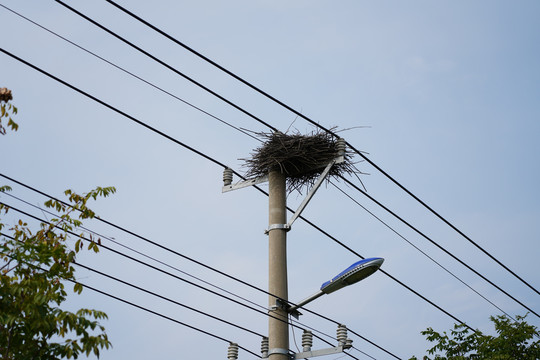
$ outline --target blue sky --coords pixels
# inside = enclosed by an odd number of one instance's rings
[[[207,1],[184,3],[165,1],[118,1],[127,8],[326,127],[355,128],[341,133],[348,142],[368,153],[368,157],[515,272],[538,288],[539,191],[540,77],[540,5],[534,1],[509,2],[497,1],[324,2],[320,1]],[[118,194],[94,204],[97,212],[105,219],[262,288],[267,288],[267,198],[252,188],[221,194],[221,168],[2,54],[0,58],[0,85],[13,91],[20,131],[1,138],[2,173],[59,198],[66,187],[83,193],[96,186],[115,185]],[[1,47],[237,170],[259,142],[125,74],[0,7],[4,31]],[[384,269],[474,328],[490,332],[489,316],[500,312],[428,259],[333,187],[322,187],[304,213],[308,219],[365,257],[385,257]],[[308,308],[339,321],[402,358],[423,354],[428,345],[419,332],[430,326],[438,330],[450,329],[454,321],[378,272],[361,283],[317,300]],[[232,124],[258,133],[268,129],[100,30],[53,1],[27,1],[1,0],[0,3]],[[291,127],[305,134],[315,128],[102,1],[70,1],[70,5],[281,130]],[[87,290],[68,302],[73,309],[83,306],[105,310],[110,318],[105,324],[114,347],[100,358],[225,358],[227,344]],[[464,240],[365,162],[358,163],[367,192],[534,310],[540,310],[539,297]],[[264,334],[267,318],[104,251],[97,255],[81,255],[80,262]],[[290,300],[298,302],[358,258],[300,220],[288,234]],[[260,339],[81,270],[80,281],[237,342],[258,353]],[[410,241],[511,315],[526,313],[524,309],[440,251],[354,190],[341,183],[340,187]],[[96,221],[88,227],[266,307],[266,296],[158,249]],[[334,336],[335,325],[311,315],[303,315],[300,321]],[[15,194],[35,205],[45,199],[6,180]],[[352,335],[355,347],[380,360],[389,356]],[[296,193],[288,195],[289,206],[295,208],[304,198]],[[42,214],[3,195],[2,201]],[[540,319],[529,314],[529,322],[539,327]],[[360,359],[369,358],[355,350],[351,353]],[[239,359],[253,357],[241,351]]]

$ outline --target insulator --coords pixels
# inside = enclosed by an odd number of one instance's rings
[[[302,337],[302,343],[303,351],[306,352],[311,351],[311,348],[313,344],[313,337],[312,332],[308,330],[304,330]]]
[[[223,172],[223,180],[224,186],[227,186],[232,184],[233,178],[233,173],[232,169],[229,168],[225,168]]]
[[[261,343],[261,348],[262,358],[266,358],[268,357],[269,345],[269,341],[268,337],[263,337]]]
[[[336,143],[337,152],[338,156],[344,156],[345,154],[346,147],[346,143],[344,139],[343,138],[339,138]]]
[[[339,324],[337,330],[337,339],[340,346],[342,346],[346,345],[347,337],[347,329],[345,325],[343,325]]]
[[[344,346],[344,349],[348,349],[352,348],[352,346],[353,340],[349,338],[348,339],[347,337],[346,342]]]
[[[230,343],[229,347],[228,348],[228,360],[234,360],[238,359],[238,344],[234,343]]]

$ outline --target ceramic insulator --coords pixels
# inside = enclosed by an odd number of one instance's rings
[[[266,358],[268,357],[269,345],[269,341],[268,337],[263,337],[261,343],[261,348],[262,358]]]
[[[339,138],[336,143],[336,145],[338,156],[344,156],[345,154],[346,147],[346,143],[344,139],[343,138]]]
[[[311,348],[313,344],[313,337],[312,332],[308,330],[304,330],[302,337],[302,343],[303,351],[306,352],[311,351]]]
[[[224,186],[227,186],[232,184],[233,177],[233,173],[232,169],[228,168],[225,168],[223,172],[223,180]]]
[[[340,346],[342,346],[346,345],[347,337],[347,329],[345,325],[340,325],[342,324],[338,325],[337,334],[337,339],[339,343]]]
[[[238,345],[235,343],[230,343],[228,350],[228,360],[234,360],[238,359]]]

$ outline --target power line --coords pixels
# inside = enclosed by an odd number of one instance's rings
[[[73,264],[77,266],[87,270],[120,283],[145,293],[182,307],[197,313],[213,319],[224,323],[250,333],[259,337],[265,336],[252,330],[246,328],[239,325],[223,319],[198,309],[187,305],[159,294],[151,291],[119,278],[103,272],[78,262],[74,259]],[[15,238],[9,235],[0,232],[0,235],[4,236],[13,240],[15,240]],[[84,238],[84,240],[91,241],[85,238]]]
[[[245,304],[197,284],[178,276],[140,260],[109,247],[103,244],[99,244],[99,246],[116,254],[155,270],[182,281],[190,285],[191,285],[242,306],[266,316],[271,317],[279,321],[286,322],[286,320],[274,316],[265,311],[262,311]],[[35,220],[42,222],[46,222],[45,220],[10,205],[0,202],[0,205],[6,206],[10,209],[20,213]],[[62,228],[62,231],[86,241],[95,242],[86,238],[80,234],[77,234],[72,231],[64,230]],[[332,345],[328,341],[318,336],[314,335],[319,339],[327,344]],[[290,324],[293,326],[302,329],[299,325]],[[360,337],[373,344],[375,344],[361,336]],[[379,348],[384,350],[385,349],[377,345],[375,345]],[[326,319],[326,317],[319,315],[321,317]],[[349,354],[350,357],[356,358]],[[392,354],[391,353],[385,350],[387,353]],[[329,335],[322,333],[326,336]],[[399,358],[394,355],[394,357]]]
[[[220,166],[226,169],[226,166],[220,162],[166,134],[152,127],[103,101],[87,93],[68,83],[30,63],[20,58],[1,48],[0,51],[6,54],[28,66],[57,81],[81,94],[86,96],[108,108],[147,128],[184,147]],[[465,324],[465,323],[419,293],[389,274],[385,270],[380,271],[395,281],[426,301],[458,322]],[[329,234],[313,223],[302,216],[298,216],[303,220],[316,229],[352,253],[361,258],[364,259],[364,257]],[[257,187],[254,188],[267,195],[269,195],[261,189]],[[236,172],[232,171],[243,179],[244,177]],[[287,209],[294,212],[291,208]]]
[[[104,291],[100,290],[88,285],[86,285],[77,281],[69,280],[74,283],[78,283],[84,287],[109,297],[145,311],[157,316],[161,317],[189,328],[215,338],[226,342],[231,344],[231,341],[222,337],[201,329],[189,324],[182,322],[178,320],[149,309],[108,293]],[[241,349],[259,358],[262,358],[258,354],[242,346],[238,345]]]
[[[126,254],[125,254],[106,245],[100,244],[99,246],[125,258],[162,273],[193,286],[228,300],[249,309],[265,315],[272,316],[265,312],[245,304],[212,290],[176,275],[171,273],[167,271]],[[10,210],[13,210],[33,219],[42,222],[47,222],[47,221],[22,210],[4,203],[0,201],[0,205],[8,206]],[[86,238],[80,234],[77,234],[71,231],[65,231],[69,234],[82,239],[89,242],[94,242],[91,240]]]
[[[150,126],[128,114],[97,98],[70,84],[26,61],[1,48],[0,51],[26,65],[57,81],[81,94],[86,96],[108,108],[124,116],[140,125],[145,127],[184,147],[220,166],[226,169],[226,166],[220,162],[166,134]],[[385,270],[380,271],[433,306],[440,310],[460,323],[466,324],[442,308],[405,284],[389,274]],[[365,258],[352,249],[341,242],[304,217],[300,216],[298,217],[355,255],[365,260]],[[268,193],[256,186],[254,187],[268,197]],[[244,177],[233,170],[233,172],[241,178],[244,179]],[[294,212],[294,210],[287,206],[287,210]]]
[[[158,247],[215,272],[230,279],[234,280],[244,285],[270,296],[275,296],[265,290],[255,286],[240,279],[223,272],[217,269],[185,255],[169,248],[120,226],[99,217],[96,217],[97,220]],[[0,172],[0,176],[19,185],[35,192],[43,196],[54,200],[66,206],[72,207],[69,203],[56,198],[37,189],[8,176]],[[252,302],[226,290],[191,275],[169,265],[165,264],[158,260],[150,257],[153,260],[172,268],[207,284],[217,288],[232,295],[240,298],[245,301],[266,309],[266,308]],[[396,355],[351,329],[348,330],[365,341],[392,356],[397,359],[401,359]],[[341,325],[341,322],[336,321],[318,313],[303,307],[303,309],[313,314],[337,325]],[[299,324],[304,327],[320,333],[331,338],[334,338],[304,324],[296,321]],[[117,244],[140,254],[137,250],[132,249],[113,240],[106,237],[105,238]],[[24,200],[18,198],[6,192],[5,194],[24,202]],[[297,305],[289,301],[289,305]],[[38,207],[30,203],[29,205],[37,208]]]
[[[16,15],[42,29],[93,56],[135,78],[152,87],[197,110],[208,116],[213,118],[230,127],[260,142],[262,140],[254,136],[248,132],[242,129],[237,127],[222,119],[183,99],[145,79],[137,75],[93,52],[55,32],[36,22],[21,14],[2,4],[0,6]]]
[[[81,225],[80,228],[100,238],[105,239],[121,247],[153,261],[167,267],[215,288],[228,294],[236,297],[244,301],[265,309],[267,308],[239,295],[229,291],[221,287],[211,283],[201,278],[191,274],[167,263],[124,244],[111,238],[98,233]],[[18,197],[8,192],[3,192],[2,194],[6,195],[26,204],[52,216],[57,216],[53,212],[49,211]],[[73,208],[70,204],[44,194],[41,195],[47,196],[52,199],[65,205]],[[214,271],[220,271],[207,265],[203,265]],[[234,278],[237,282],[239,280],[227,274],[227,276]],[[166,247],[168,251],[175,252]],[[181,253],[176,255],[184,257]],[[186,257],[189,261],[193,259]],[[98,217],[97,219],[102,221],[102,219]],[[113,224],[114,227],[119,228],[119,227]],[[258,290],[263,291],[262,289],[256,288]],[[17,183],[24,186],[26,185],[19,183]],[[199,263],[200,266],[203,263]],[[33,190],[35,189],[28,187]]]
[[[104,0],[165,37],[227,74],[260,94],[276,103],[324,131],[337,137],[336,133],[324,127],[300,112],[291,107],[232,72],[205,56],[153,25],[111,0]],[[491,254],[456,227],[395,179],[347,141],[347,145],[355,152],[371,165],[392,182],[412,197],[429,211],[449,226],[455,231],[511,274],[520,281],[539,295],[539,291],[519,276]]]
[[[184,271],[176,267],[166,263],[160,260],[119,242],[109,237],[100,234],[81,225],[80,228],[87,232],[95,235],[100,238],[105,239],[115,244],[131,251],[139,255],[156,262],[197,280],[205,284],[213,287],[228,294],[236,297],[259,308],[267,310],[267,308],[250,300],[207,281]],[[30,203],[8,192],[2,193],[13,198],[52,216],[58,216],[52,212]],[[300,327],[306,328],[319,333],[325,336],[336,340],[336,338],[298,321],[290,319],[294,322],[300,325]],[[247,284],[259,291],[271,296],[271,294],[262,289],[247,283]],[[71,207],[71,205],[54,198],[47,195],[51,198],[67,206]],[[222,273],[226,276],[237,281],[243,282],[242,281],[228,274]],[[215,271],[220,272],[219,270],[203,264],[206,267]],[[339,324],[336,320],[335,324]]]
[[[0,47],[0,51],[9,56],[24,64],[64,85],[104,106],[146,128],[191,151],[220,166],[225,168],[228,167],[207,155],[161,131],[145,123],[93,96],[55,76],[39,68]]]
[[[97,217],[96,219],[115,228],[141,239],[160,248],[167,250],[172,253],[213,271],[268,295],[273,296],[271,293],[212,267],[175,251],[132,232],[113,223]],[[108,240],[118,245],[128,249],[157,262],[198,280],[204,283],[259,307],[265,309],[267,308],[222,288],[165,263],[157,259],[151,257],[109,238],[98,234],[81,226],[82,229],[95,234]],[[19,181],[0,173],[1,176],[17,184],[40,194],[41,195],[54,200],[66,206],[71,207],[70,204],[58,199]],[[348,330],[365,341],[397,359],[401,359],[384,348],[351,329]],[[306,328],[319,333],[335,340],[336,338],[298,321],[294,321],[301,326],[295,326],[298,328]],[[26,201],[8,193],[4,194],[23,202],[33,207],[46,212],[54,216],[54,214],[35,205],[31,204]],[[313,311],[303,308],[307,311],[337,325],[341,324],[341,322],[336,321]],[[318,336],[317,338],[329,344],[328,342]],[[42,221],[44,220],[34,217],[34,219]],[[87,239],[82,237],[85,241],[91,241]],[[20,210],[13,208],[16,211],[22,212]],[[292,306],[296,304],[289,302]],[[76,234],[72,234],[76,236],[80,236]]]
[[[179,302],[131,283],[120,279],[119,278],[95,269],[73,260],[73,264],[80,267],[105,277],[133,288],[185,308],[192,311],[237,328],[261,337],[265,336],[239,325],[210,314]],[[295,321],[303,326],[322,334],[335,340],[335,338],[329,335],[323,333],[311,327],[304,325],[297,321]],[[315,337],[329,345],[332,346],[332,344],[319,336],[315,335]],[[0,236],[3,236],[15,240],[12,236],[0,232]],[[87,241],[92,241],[79,235],[69,232],[69,233]],[[358,349],[357,351],[375,360],[375,358],[364,352]],[[351,354],[343,352],[348,356],[354,359],[360,360]],[[12,207],[9,207],[28,216],[32,216],[17,209]],[[80,284],[86,287],[95,290],[95,289],[87,285]],[[302,328],[291,323],[291,327]],[[38,220],[45,221],[42,219],[33,218]],[[3,203],[2,205],[10,206]],[[46,271],[44,269],[39,270]],[[76,283],[78,281],[72,281]],[[24,201],[15,197],[19,200]]]
[[[458,262],[474,273],[519,304],[520,305],[535,315],[540,318],[540,315],[507,292],[494,283],[488,279],[483,275],[467,264],[459,258],[441,246],[429,237],[395,213],[378,201],[347,179],[341,177],[347,184],[353,187],[372,201],[413,230]]]
[[[59,0],[54,0],[76,14],[100,28],[138,51],[172,71],[204,90],[228,104],[248,116],[275,131],[279,131],[276,128],[239,106],[222,96],[183,73],[156,57],[139,47],[102,25],[61,1]]]
[[[109,107],[109,108],[118,112],[136,122],[154,131],[159,133],[161,135],[165,136],[183,146],[186,147],[191,150],[195,149],[191,148],[184,144],[155,129],[120,111],[114,108],[94,97],[76,88],[71,86],[70,84],[66,83],[50,74],[49,74],[17,57],[8,53],[8,55],[10,55],[30,66],[39,71],[49,76],[58,81],[59,81],[65,85],[70,87],[75,90],[80,92],[85,95],[92,98],[94,100],[99,102],[103,105]],[[64,4],[60,1],[56,0],[58,2],[59,2],[70,9],[86,19],[94,23],[93,21],[82,14],[79,13],[75,10]],[[214,160],[209,157],[203,154],[198,152],[195,150],[198,154],[210,160]],[[218,162],[215,162],[219,165],[224,167],[226,166]],[[96,25],[100,26],[102,28],[107,31],[107,29],[96,23]],[[141,51],[145,52],[141,48],[140,52]],[[472,290],[476,292],[474,289]],[[500,290],[504,292],[502,289]],[[7,9],[10,10],[11,12],[11,9]],[[121,39],[124,41],[122,38]],[[528,309],[526,306],[525,307]]]
[[[398,232],[376,215],[361,204],[355,199],[347,193],[332,182],[331,183],[334,187],[359,206],[397,235],[418,251],[433,262],[464,285],[481,297],[489,303],[511,319],[516,321],[514,318],[498,306],[460,278],[422,250]]]
[[[123,284],[138,290],[154,296],[179,306],[183,307],[192,311],[211,318],[255,335],[261,337],[265,336],[264,335],[231,322],[205,312],[190,306],[184,304],[143,288],[113,276],[97,270],[83,264],[76,262],[73,263],[85,269]]]
[[[64,278],[63,279],[82,286],[106,296],[138,308],[152,314],[166,319],[207,335],[226,342],[231,343],[231,341],[202,329],[177,320],[165,315],[161,314],[142,306],[136,304],[129,301],[93,287],[72,279]],[[184,305],[162,296],[146,290],[134,285],[95,270],[79,263],[73,262],[76,265],[95,272],[120,282],[156,296],[168,301],[170,301],[178,305],[184,306]],[[49,271],[36,265],[27,262],[26,264],[43,272],[47,272]],[[247,352],[260,358],[260,356],[246,348],[239,345],[240,348]],[[16,239],[6,234],[0,232],[0,236],[4,236],[14,240]],[[249,331],[249,330],[239,327],[243,330]],[[217,320],[224,321],[224,320],[216,318]],[[237,326],[236,325],[229,323],[229,325]],[[253,333],[258,336],[260,335],[254,332]],[[212,318],[213,316],[206,314]]]
[[[439,310],[459,323],[462,324],[474,332],[475,330],[464,322],[421,294],[410,287],[387,272],[382,269],[377,270],[381,272],[397,283]],[[315,224],[302,216],[298,217],[303,220],[307,223],[326,236],[331,239],[345,249],[362,259],[366,258],[357,252]]]
[[[188,147],[184,144],[178,143],[181,145],[188,148],[188,149],[193,150],[192,148]],[[209,158],[204,155],[205,154],[199,153],[199,155],[201,155],[207,158],[208,160]],[[454,317],[453,317],[455,320],[460,321],[460,320]],[[92,98],[95,100],[99,102],[100,101],[95,98]],[[219,165],[224,166],[223,164],[219,163]],[[243,132],[242,130],[235,128],[236,129]],[[65,85],[70,86],[70,85],[65,83]],[[127,114],[123,113],[121,114],[127,116],[125,115]],[[27,63],[27,65],[33,66],[31,65]],[[106,106],[108,105],[101,103]],[[391,277],[392,278],[395,280],[396,280],[395,278]],[[18,58],[16,58],[19,60],[22,60]],[[56,79],[57,80],[61,81],[62,80]],[[182,101],[184,100],[180,99],[178,99]],[[407,288],[410,290],[413,290],[409,288]],[[155,85],[149,84],[153,86]],[[402,283],[398,281],[400,283],[403,285]],[[434,304],[430,302],[432,305]],[[117,65],[112,64],[115,66]],[[35,68],[38,70],[40,69]],[[75,90],[77,89],[72,88]],[[88,94],[84,94],[87,95],[88,97]],[[417,294],[419,293],[414,292]],[[9,52],[8,55],[10,55]],[[154,129],[153,129],[154,131],[156,130]],[[136,76],[135,74],[134,76]],[[161,135],[163,135],[162,133]],[[197,152],[196,150],[195,152]],[[289,210],[291,210],[290,208]],[[425,301],[425,298],[424,299]]]
[[[110,30],[91,19],[72,8],[68,6],[59,0],[55,0],[77,14],[82,17],[114,36],[143,53],[163,65],[181,75],[185,76],[179,72],[175,69],[164,63],[150,54],[138,47],[121,37],[116,34]],[[355,151],[374,166],[380,171],[384,172],[368,159],[364,155],[349,144],[348,145]],[[155,30],[159,32],[163,35],[165,35],[172,40],[173,38],[160,31],[156,27],[151,27]],[[334,133],[329,130],[322,127],[320,125],[313,122],[316,125],[326,131],[334,135]],[[196,82],[194,83],[206,90],[211,91],[207,88]],[[536,313],[518,301],[524,307],[536,314]],[[467,264],[467,267],[477,274],[479,274],[471,268]],[[496,287],[509,296],[511,296],[503,290],[498,287]],[[273,128],[268,124],[262,121],[262,123],[271,128]],[[450,255],[456,259],[461,263],[464,264],[462,261],[456,258],[450,254]],[[116,6],[116,4],[109,0],[107,1]],[[221,96],[217,95],[220,99],[225,100]],[[245,82],[239,78],[236,78],[242,81],[247,84],[247,82]],[[214,66],[218,64],[211,62]],[[222,71],[226,69],[219,67]],[[143,21],[147,25],[151,25],[148,23]],[[233,73],[228,72],[229,76]],[[448,253],[448,252],[441,247],[444,251]],[[203,58],[208,61],[210,59]],[[251,114],[247,114],[252,117],[253,117]],[[138,18],[139,21],[143,19]],[[238,108],[235,104],[234,107]],[[307,119],[304,115],[303,118]],[[259,119],[254,117],[257,120],[261,120]],[[123,7],[122,10],[126,10]],[[131,12],[130,15],[134,15]],[[201,55],[198,52],[197,55]],[[301,116],[299,113],[297,115]],[[174,41],[178,43],[180,42]],[[514,300],[516,299],[512,297]],[[191,79],[188,80],[192,81]],[[210,93],[214,94],[213,92]],[[489,283],[493,284],[492,282]]]

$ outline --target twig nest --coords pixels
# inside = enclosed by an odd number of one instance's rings
[[[254,178],[266,175],[271,171],[279,171],[287,176],[287,188],[289,192],[296,190],[300,192],[304,186],[310,187],[316,180],[330,161],[337,157],[339,152],[337,138],[331,134],[324,132],[315,132],[308,135],[303,135],[299,133],[291,134],[286,134],[279,132],[272,133],[258,133],[257,135],[264,140],[263,144],[252,153],[252,157],[248,159],[243,159],[247,168],[246,177]],[[329,177],[337,177],[341,175],[356,173],[356,169],[350,161],[353,154],[345,150],[345,161],[334,165],[329,173]]]

